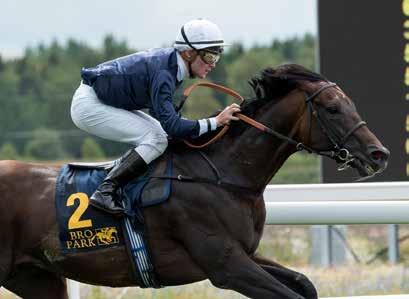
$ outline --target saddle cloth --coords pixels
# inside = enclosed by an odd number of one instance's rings
[[[118,219],[89,205],[89,198],[106,176],[109,169],[113,163],[101,165],[69,164],[63,166],[57,179],[55,199],[57,218],[59,223],[61,248],[65,252],[74,252],[91,250],[106,247],[122,245],[121,238],[121,226]],[[134,229],[143,230],[142,208],[164,202],[169,198],[171,191],[171,179],[165,179],[151,178],[151,176],[171,176],[172,170],[172,160],[169,156],[168,159],[160,159],[152,163],[144,175],[135,179],[125,186],[121,194],[126,206],[126,212],[130,219]]]
[[[127,217],[120,220],[89,205],[89,198],[106,176],[108,171],[115,165],[114,163],[94,164],[87,164],[81,163],[64,165],[61,169],[56,184],[55,203],[59,229],[60,246],[62,253],[74,253],[125,245],[132,260],[136,279],[141,287],[160,287],[155,275],[145,237],[143,214],[141,208],[165,202],[169,197],[171,192],[171,180],[162,177],[170,177],[172,173],[172,156],[168,153],[166,156],[150,164],[147,172],[142,176],[133,180],[123,188],[121,194],[126,207]],[[159,176],[163,178],[154,178]]]

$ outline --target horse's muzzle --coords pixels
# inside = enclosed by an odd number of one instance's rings
[[[376,169],[381,171],[385,169],[387,165],[390,154],[389,150],[386,148],[382,146],[374,145],[368,145],[367,150],[367,156],[370,160],[372,165],[378,168]]]

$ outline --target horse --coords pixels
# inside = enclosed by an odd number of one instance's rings
[[[258,255],[256,251],[263,232],[266,214],[263,192],[267,185],[289,156],[302,149],[331,158],[344,168],[352,166],[360,177],[369,177],[386,169],[389,152],[361,119],[352,101],[341,88],[321,75],[294,64],[286,64],[273,68],[266,68],[249,80],[256,96],[242,104],[241,113],[262,125],[257,128],[241,121],[233,122],[225,135],[216,142],[200,150],[191,149],[182,143],[171,144],[175,173],[197,178],[187,181],[172,180],[172,191],[169,201],[143,209],[148,243],[157,277],[162,286],[183,285],[207,279],[216,287],[233,290],[251,298],[298,299],[317,299],[317,292],[311,281],[304,275]],[[56,179],[61,165],[27,163],[11,161],[0,161],[0,285],[23,298],[67,298],[65,277],[89,284],[115,287],[138,286],[129,267],[130,262],[124,246],[108,248],[97,251],[63,255],[60,251],[54,197]],[[213,132],[194,141],[212,137]]]

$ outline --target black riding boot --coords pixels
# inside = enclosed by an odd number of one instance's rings
[[[116,195],[118,188],[125,186],[128,182],[144,173],[147,169],[147,164],[133,148],[123,156],[119,164],[118,164],[109,172],[107,176],[90,198],[90,204],[95,207],[111,214],[124,214],[124,206],[121,199]]]

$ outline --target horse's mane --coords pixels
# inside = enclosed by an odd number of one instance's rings
[[[307,82],[328,81],[325,77],[302,66],[297,64],[284,64],[275,68],[269,67],[263,70],[257,75],[251,78],[248,82],[254,91],[255,97],[252,99],[246,99],[241,108],[242,113],[248,116],[252,116],[258,109],[268,103],[279,101],[296,88],[300,87]],[[228,132],[229,135],[239,135],[248,126],[239,121],[237,122],[232,122],[231,127]],[[218,131],[214,131],[205,134],[197,139],[193,140],[193,144],[201,144],[207,141],[216,135]]]
[[[325,77],[302,66],[297,64],[284,64],[275,68],[269,67],[261,71],[260,74],[253,77],[248,81],[256,96],[255,100],[251,101],[246,101],[242,108],[243,113],[247,113],[251,114],[258,108],[268,102],[277,101],[281,99],[294,89],[300,87],[307,82],[328,81]]]
[[[301,88],[307,82],[328,81],[325,77],[302,66],[297,64],[284,64],[275,68],[269,67],[261,71],[260,74],[253,77],[248,82],[252,88],[255,94],[255,98],[251,100],[246,100],[243,104],[241,108],[242,113],[248,116],[252,116],[260,108],[266,104],[272,102],[277,103],[293,90],[297,88]],[[247,125],[245,125],[241,122],[234,122],[230,130],[230,134],[237,136],[240,135]]]

